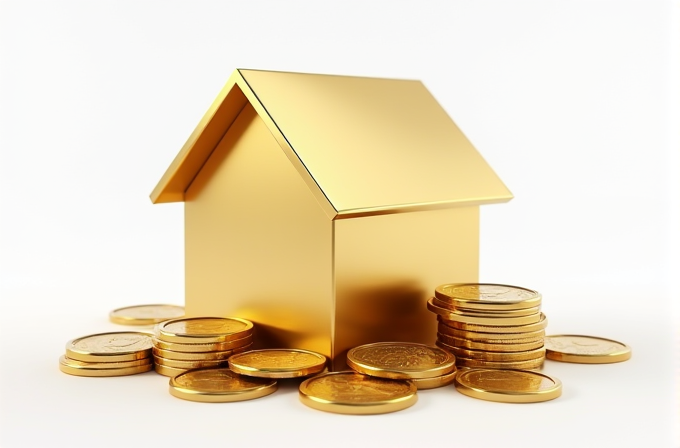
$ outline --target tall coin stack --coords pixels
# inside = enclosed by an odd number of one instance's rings
[[[435,290],[435,296],[428,301],[427,306],[429,310],[436,314],[439,322],[436,345],[455,354],[457,367],[530,370],[542,367],[545,357],[544,339],[547,322],[546,316],[540,312],[541,296],[538,292],[524,288],[514,286],[494,284],[461,283],[440,285]]]
[[[228,366],[227,360],[230,356],[250,349],[253,338],[253,323],[244,319],[228,317],[195,317],[173,319],[157,324],[154,330],[153,345],[153,354],[156,372],[162,375],[173,377],[190,369],[205,367],[213,367]]]

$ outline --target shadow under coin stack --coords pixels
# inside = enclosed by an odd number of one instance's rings
[[[94,377],[105,377],[131,375],[152,370],[153,364],[151,353],[152,342],[150,334],[141,332],[112,332],[81,337],[68,342],[66,346],[66,355],[61,357],[59,361],[59,367],[62,372],[72,375]]]
[[[492,284],[447,284],[436,287],[435,296],[428,301],[427,306],[430,311],[436,314],[439,322],[436,345],[455,354],[457,367],[478,368],[531,370],[541,368],[545,359],[544,339],[547,322],[546,316],[540,312],[541,296],[538,292],[515,286]]]
[[[228,357],[249,350],[252,344],[253,336],[253,323],[244,319],[228,317],[195,317],[173,319],[157,324],[154,330],[153,345],[153,354],[156,372],[162,375],[173,377],[190,369],[210,367],[228,366]]]

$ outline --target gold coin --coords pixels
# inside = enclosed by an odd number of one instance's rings
[[[432,298],[427,301],[427,309],[439,315],[444,320],[468,324],[492,326],[516,326],[537,323],[541,320],[541,313],[536,313],[528,316],[512,317],[488,317],[463,315],[454,311],[443,308],[434,304]]]
[[[162,341],[187,344],[188,343],[215,343],[231,341],[244,338],[252,334],[253,328],[253,323],[244,319],[229,317],[225,318],[221,317],[195,317],[193,318],[182,318],[169,320],[158,324],[155,330],[156,338]]]
[[[498,310],[502,309],[509,310],[515,310],[539,306],[541,302],[541,296],[538,292],[528,289],[509,285],[491,284],[465,283],[458,283],[456,284],[447,284],[438,286],[435,290],[435,297],[458,307],[483,310]]]
[[[296,349],[266,349],[262,350],[254,350],[238,354],[229,358],[229,366],[232,371],[244,375],[267,378],[293,378],[311,375],[321,372],[326,367],[327,359],[324,355],[311,351]]]
[[[547,401],[560,397],[562,390],[562,385],[559,379],[538,372],[515,370],[472,369],[459,372],[454,381],[455,386],[458,391],[471,397],[491,401],[514,403],[527,403]]]
[[[455,370],[455,356],[448,352],[439,348],[417,343],[399,342],[381,342],[368,344],[353,348],[347,354],[347,365],[357,372],[377,377],[397,379],[432,378],[443,375]]]
[[[250,400],[262,397],[270,394],[277,390],[277,381],[270,379],[254,378],[238,375],[226,367],[217,367],[188,370],[173,377],[169,383],[170,394],[181,399],[200,402],[230,402]]]
[[[63,358],[63,362],[74,368],[95,369],[117,369],[141,366],[154,363],[152,357],[129,361],[107,362],[89,362],[76,360],[63,356],[59,359]]]
[[[212,367],[227,366],[227,360],[177,360],[169,359],[153,355],[154,363],[161,365],[165,367],[170,367],[182,369],[191,369],[208,367]]]
[[[62,355],[59,360],[59,368],[61,371],[70,375],[92,377],[107,377],[131,375],[133,374],[142,373],[153,369],[153,363],[149,363],[137,366],[117,368],[98,368],[86,365],[86,363],[78,363]]]
[[[177,375],[189,370],[189,369],[178,368],[161,365],[156,363],[153,367],[156,372],[162,375],[170,377],[174,377]]]
[[[520,317],[532,315],[540,312],[540,306],[533,307],[516,310],[482,310],[455,306],[434,297],[432,299],[432,304],[456,314],[474,317]]]
[[[444,334],[455,337],[479,342],[496,343],[525,343],[534,342],[538,340],[542,340],[545,336],[545,330],[541,329],[525,333],[484,333],[461,330],[450,327],[439,321],[438,328],[438,332]]]
[[[66,346],[66,356],[71,359],[89,362],[107,362],[128,361],[151,357],[152,338],[149,333],[137,332],[112,332],[86,336],[69,341]]]
[[[513,362],[518,361],[525,361],[545,357],[546,351],[543,347],[537,349],[524,351],[512,352],[499,352],[479,350],[472,350],[455,347],[450,347],[451,352],[458,358],[463,358],[487,361]]]
[[[540,320],[536,323],[524,325],[510,326],[504,326],[482,325],[447,320],[438,315],[437,317],[439,322],[452,328],[466,331],[470,331],[482,333],[505,333],[509,334],[520,333],[525,333],[543,329],[547,326],[548,321],[544,313],[540,313]]]
[[[478,359],[471,359],[460,357],[458,357],[456,362],[458,367],[460,367],[494,369],[510,369],[527,370],[538,369],[542,367],[544,363],[545,357],[543,356],[538,358],[522,361],[489,361]]]
[[[251,347],[250,343],[248,346],[232,350],[209,352],[180,352],[160,349],[155,347],[152,350],[153,355],[173,360],[192,361],[226,360],[232,355],[246,351]]]
[[[458,371],[454,369],[453,371],[447,374],[431,378],[419,378],[410,380],[415,384],[418,390],[423,390],[436,388],[445,386],[453,383],[453,382]]]
[[[152,325],[170,319],[181,317],[185,315],[184,307],[175,305],[155,304],[150,305],[140,305],[121,308],[114,310],[109,313],[109,318],[111,322],[124,325]]]
[[[588,363],[593,364],[621,362],[627,360],[631,357],[631,347],[617,341],[597,337],[576,335],[553,335],[545,337],[546,357],[552,360],[576,363]]]
[[[234,350],[240,348],[251,346],[253,339],[252,333],[251,334],[242,338],[224,342],[208,343],[173,343],[160,340],[154,337],[153,342],[154,347],[165,350],[169,350],[177,352],[194,353],[201,353],[223,351]]]
[[[440,343],[445,345],[444,350],[449,347],[496,352],[519,352],[538,349],[544,346],[543,340],[525,343],[489,343],[479,342],[458,338],[443,334],[437,332],[437,345],[441,347]]]
[[[360,374],[353,372],[333,372],[315,376],[302,382],[299,388],[299,398],[302,403],[314,409],[330,412],[345,414],[378,414],[398,411],[412,406],[417,400],[417,387],[411,380],[396,380],[379,378]]]

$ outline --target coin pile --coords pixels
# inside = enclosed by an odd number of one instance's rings
[[[141,332],[113,332],[86,336],[74,339],[68,342],[66,346],[66,355],[59,358],[59,367],[62,372],[72,375],[94,377],[105,377],[131,375],[153,370],[153,360],[151,356],[152,339],[150,334]]]
[[[156,372],[162,375],[173,377],[190,369],[227,366],[227,359],[234,354],[246,351],[252,346],[253,334],[253,324],[248,320],[230,317],[196,317],[171,319],[160,323],[154,328],[153,347],[153,356]]]
[[[501,369],[519,369],[528,370],[540,368],[543,364],[545,359],[544,337],[547,320],[544,314],[540,312],[541,296],[538,292],[520,287],[494,284],[478,284],[467,283],[439,285],[435,290],[435,296],[428,301],[427,308],[436,314],[439,322],[436,345],[456,355],[457,367]]]

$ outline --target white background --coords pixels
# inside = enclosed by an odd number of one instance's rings
[[[678,447],[678,434],[678,230],[680,226],[680,91],[680,3],[676,1],[450,1],[235,2],[167,1],[0,2],[0,359],[0,446],[5,447],[52,446],[338,446],[345,445],[506,447],[585,446]],[[586,333],[624,341],[633,347],[633,358],[626,363],[594,366],[546,362],[545,371],[563,380],[564,396],[551,402],[532,405],[509,405],[470,399],[449,388],[420,392],[417,405],[400,413],[363,417],[333,415],[308,409],[297,401],[297,384],[284,384],[277,394],[251,402],[217,405],[184,402],[167,394],[167,378],[152,374],[102,379],[70,377],[58,371],[57,362],[67,339],[119,328],[107,322],[108,310],[130,304],[183,301],[183,221],[181,204],[151,205],[149,194],[231,72],[236,67],[291,71],[421,79],[514,193],[513,202],[482,207],[481,281],[517,284],[542,291],[549,333]]]

